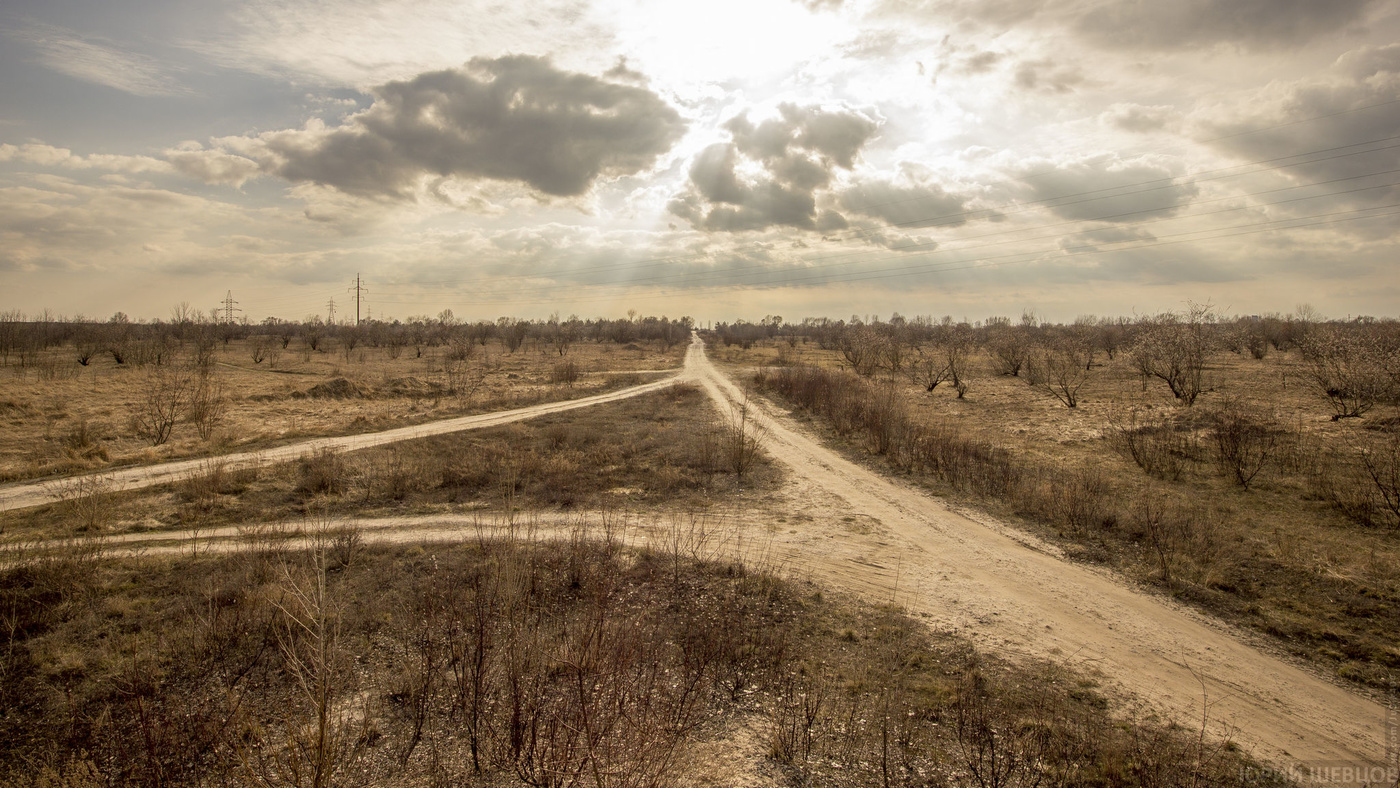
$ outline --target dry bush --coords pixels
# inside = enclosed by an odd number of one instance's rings
[[[1096,531],[1104,522],[1108,513],[1106,498],[1108,489],[1106,477],[1097,466],[1084,467],[1059,470],[1048,477],[1045,482],[1043,506],[1050,521],[1074,534],[1084,535]]]
[[[1372,485],[1372,495],[1376,509],[1391,527],[1400,527],[1400,427],[1392,425],[1384,434],[1378,447],[1358,451],[1360,460]]]
[[[132,425],[137,435],[146,440],[153,446],[159,446],[168,440],[175,424],[184,410],[191,394],[192,376],[188,369],[166,365],[155,365],[145,373],[140,392],[132,417]]]
[[[111,460],[107,450],[100,442],[99,430],[90,425],[86,419],[79,419],[62,438],[62,442],[65,454],[72,460],[94,460],[104,462]]]
[[[1137,339],[1131,351],[1135,364],[1144,378],[1156,377],[1166,383],[1178,403],[1191,407],[1205,388],[1204,367],[1214,345],[1211,331],[1217,318],[1211,305],[1190,304],[1184,313],[1165,313],[1139,321]]]
[[[103,474],[86,474],[58,480],[49,485],[51,492],[58,500],[58,508],[65,513],[65,518],[77,532],[99,533],[107,529],[112,517],[112,497],[115,491],[115,486],[110,476]]]
[[[413,493],[428,490],[441,484],[441,466],[414,446],[392,445],[378,451],[364,454],[358,463],[360,471],[359,480],[364,487],[364,502],[402,501]]]
[[[251,338],[248,344],[248,349],[249,355],[254,364],[259,364],[264,360],[268,358],[269,352],[275,345],[274,339],[267,335],[260,334]],[[275,365],[275,359],[273,359],[271,364]]]
[[[222,378],[210,369],[201,371],[195,377],[189,396],[189,402],[186,413],[186,419],[195,425],[197,432],[201,439],[207,441],[212,439],[224,420],[228,410],[228,400],[224,392],[224,386]]]
[[[1062,337],[1057,340],[1035,347],[1029,354],[1026,362],[1028,383],[1053,395],[1068,408],[1077,408],[1080,390],[1088,380],[1091,372],[1092,351],[1089,346],[1069,337]]]
[[[735,720],[767,719],[765,734],[792,779],[810,785],[923,786],[1015,775],[1022,785],[1116,784],[1113,775],[1156,786],[1237,785],[1245,759],[1180,731],[1115,717],[1077,676],[1049,666],[1014,667],[976,656],[967,644],[928,631],[892,609],[862,607],[723,562],[706,563],[645,551],[627,552],[608,531],[547,543],[481,537],[464,544],[365,549],[353,562],[337,561],[322,529],[314,528],[311,548],[282,554],[108,562],[105,571],[74,575],[74,565],[31,564],[0,574],[0,611],[14,611],[10,650],[1,649],[0,784],[31,785],[37,762],[79,779],[98,763],[105,784],[218,785],[486,785],[663,786],[710,766],[686,751],[699,740],[719,744],[736,734]],[[62,667],[41,661],[42,655],[63,655]]]
[[[1313,476],[1314,492],[1356,523],[1366,526],[1400,527],[1400,428],[1393,426],[1380,430],[1377,439],[1371,445],[1354,439],[1345,450],[1334,448],[1322,456]]]
[[[742,401],[731,404],[731,412],[721,434],[720,452],[727,467],[737,477],[741,479],[751,470],[761,457],[767,430],[753,419],[751,411],[752,406],[746,393]]]
[[[313,453],[303,456],[298,462],[299,479],[295,489],[297,494],[304,498],[320,495],[341,495],[348,485],[348,467],[344,459],[334,448],[318,448]]]
[[[989,323],[987,347],[992,357],[995,370],[998,374],[1018,377],[1031,357],[1032,347],[1032,331],[1035,326],[1035,319],[1032,313],[1024,313],[1020,325],[1012,326],[1009,320],[1002,319],[1006,322]]]
[[[1278,430],[1273,424],[1256,420],[1237,403],[1227,403],[1225,407],[1211,414],[1211,433],[1216,449],[1217,461],[1222,472],[1246,490],[1256,477],[1272,459],[1278,443]]]
[[[1318,389],[1327,399],[1334,411],[1333,420],[1358,417],[1369,411],[1377,402],[1390,398],[1396,362],[1392,349],[1387,348],[1379,331],[1369,326],[1312,325],[1302,340],[1303,357],[1309,362],[1309,376]]]
[[[1135,408],[1130,410],[1125,420],[1110,419],[1109,432],[1116,446],[1150,476],[1170,481],[1180,481],[1187,467],[1192,453],[1192,440],[1170,421],[1149,421],[1142,412]]]
[[[583,367],[576,361],[570,358],[554,364],[549,373],[549,382],[553,384],[564,384],[571,388],[583,377]]]

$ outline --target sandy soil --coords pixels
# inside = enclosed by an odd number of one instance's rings
[[[764,432],[767,452],[791,470],[785,489],[764,509],[708,515],[701,522],[678,516],[667,522],[605,515],[532,518],[519,524],[490,523],[475,517],[392,518],[361,522],[367,541],[414,541],[458,538],[502,530],[547,536],[550,529],[585,526],[606,530],[627,540],[705,557],[731,553],[781,571],[794,572],[883,602],[894,601],[937,627],[952,630],[997,653],[1046,658],[1096,672],[1103,681],[1157,713],[1194,730],[1205,717],[1209,733],[1230,738],[1255,757],[1279,765],[1380,765],[1384,759],[1385,708],[1250,646],[1232,631],[1161,599],[1131,589],[1104,573],[1065,561],[1050,547],[995,523],[969,517],[911,487],[858,466],[819,444],[777,410],[762,405],[750,410],[754,426]],[[710,364],[698,339],[689,351],[682,377],[702,384],[725,414],[743,392]],[[497,414],[495,423],[627,397],[665,385],[666,381],[597,397]],[[347,439],[352,448],[467,427],[484,416]],[[190,534],[136,534],[108,546],[121,551],[189,550],[177,541]],[[23,493],[0,489],[0,507],[17,508],[48,494],[41,488]],[[237,528],[202,534],[217,549],[238,549]],[[167,467],[141,469],[148,484],[171,478]],[[328,441],[291,447],[287,459]]]

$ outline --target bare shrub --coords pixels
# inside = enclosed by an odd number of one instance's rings
[[[1024,756],[1015,721],[1006,717],[1002,706],[993,700],[987,680],[974,660],[965,671],[957,688],[954,706],[954,727],[957,745],[963,762],[980,788],[1001,788],[1023,784],[1022,780],[1031,777],[1031,765]]]
[[[1032,331],[1035,327],[1035,318],[1033,313],[1025,312],[1018,326],[1012,326],[1009,319],[1004,318],[989,322],[988,350],[991,354],[996,372],[1003,375],[1019,376],[1030,357],[1032,346]]]
[[[1059,472],[1047,479],[1047,503],[1052,521],[1077,534],[1085,534],[1103,523],[1106,510],[1105,503],[1107,481],[1101,470],[1096,465]]]
[[[1387,373],[1387,355],[1378,332],[1366,326],[1312,325],[1302,340],[1303,356],[1309,363],[1309,376],[1334,410],[1333,420],[1360,417],[1386,396],[1391,381]]]
[[[1225,407],[1211,414],[1211,433],[1217,452],[1217,461],[1223,473],[1231,478],[1240,486],[1247,489],[1255,478],[1271,460],[1278,442],[1278,432],[1271,424],[1258,422],[1237,403],[1228,403]]]
[[[77,532],[98,533],[106,530],[112,519],[111,500],[115,487],[110,476],[103,474],[87,474],[59,480],[50,485],[51,493],[58,499],[59,507]]]
[[[344,492],[346,486],[348,471],[346,464],[338,452],[331,448],[318,448],[312,453],[301,458],[298,464],[299,470],[299,480],[295,490],[303,497],[318,495],[338,495]]]
[[[549,381],[554,384],[564,384],[571,388],[582,378],[583,373],[581,365],[573,359],[566,359],[555,364],[550,370]]]
[[[1027,360],[1028,372],[1027,380],[1034,386],[1050,393],[1069,408],[1077,408],[1079,391],[1089,378],[1091,367],[1089,362],[1092,352],[1089,346],[1071,337],[1061,337],[1032,349]]]
[[[223,422],[228,408],[228,400],[224,392],[223,379],[211,370],[201,370],[195,377],[191,390],[186,417],[189,422],[193,423],[200,438],[207,441],[212,439]]]
[[[768,755],[776,760],[801,768],[812,756],[819,722],[827,711],[827,690],[823,675],[789,675],[781,678],[770,711],[772,730]]]
[[[158,365],[147,370],[132,418],[132,425],[137,435],[155,446],[163,444],[168,440],[175,424],[182,413],[189,399],[192,382],[189,370],[178,367]]]
[[[859,375],[866,377],[873,375],[880,366],[881,354],[880,345],[883,339],[869,326],[858,325],[847,328],[839,333],[836,344],[846,364]]]
[[[1188,464],[1190,453],[1190,441],[1170,422],[1149,421],[1137,408],[1130,410],[1125,420],[1111,419],[1109,431],[1115,445],[1149,475],[1169,481],[1180,481]]]
[[[1391,527],[1400,527],[1400,427],[1392,425],[1385,433],[1380,446],[1373,449],[1358,450],[1360,460],[1372,485],[1372,492],[1376,507]]]
[[[280,568],[279,597],[272,602],[281,615],[275,632],[284,667],[293,680],[296,702],[287,709],[283,730],[262,729],[241,743],[241,759],[249,777],[259,784],[289,785],[298,788],[324,788],[337,783],[357,753],[352,714],[340,698],[346,694],[353,674],[341,641],[341,602],[330,579],[331,559],[326,545],[320,543],[308,553],[304,567],[285,561]]]
[[[766,430],[753,419],[751,411],[752,405],[746,393],[742,401],[731,404],[731,414],[723,428],[721,450],[728,469],[741,479],[751,469],[761,456]]]
[[[402,501],[412,493],[435,487],[441,482],[440,469],[408,447],[392,445],[368,454],[360,464],[362,470],[361,477],[366,502]]]
[[[260,334],[252,337],[248,345],[249,355],[254,364],[259,364],[268,357],[269,350],[273,347],[274,341],[272,337]]]

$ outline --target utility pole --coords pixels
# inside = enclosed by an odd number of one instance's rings
[[[328,316],[327,323],[330,325],[334,325],[335,306],[334,299],[330,298],[327,305],[328,311]]]
[[[364,287],[360,276],[358,272],[354,284],[351,288],[347,288],[347,292],[353,290],[355,296],[356,308],[356,325],[359,326],[361,322],[361,310],[362,296],[370,292],[368,288]]]
[[[238,302],[232,298],[231,290],[226,292],[226,297],[223,301],[224,322],[230,325],[234,323],[234,313],[243,311],[237,307]]]

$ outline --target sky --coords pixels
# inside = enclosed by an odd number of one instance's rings
[[[620,316],[629,311],[710,320],[946,314],[972,320],[1033,310],[1044,318],[1147,314],[1208,302],[1225,314],[1290,313],[1303,303],[1330,317],[1400,314],[1400,0],[707,0],[516,0],[512,3],[423,0],[6,0],[0,17],[0,308],[104,320],[120,310],[135,319],[167,318],[180,302],[209,313],[230,294],[247,320],[352,317],[359,276],[362,317],[406,319],[450,309],[460,319]]]

